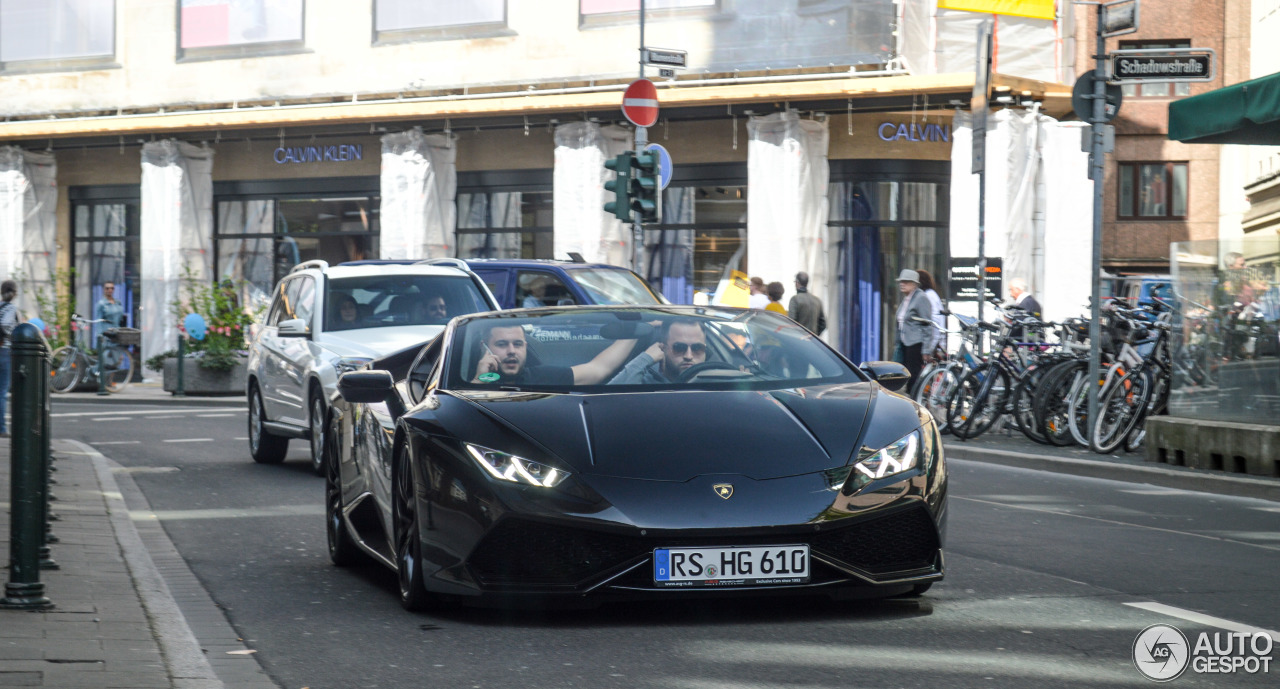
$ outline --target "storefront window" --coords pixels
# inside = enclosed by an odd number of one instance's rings
[[[226,57],[294,50],[302,47],[305,0],[180,0],[180,27],[179,46],[182,57]]]
[[[457,209],[458,257],[466,258],[550,258],[552,251],[552,192],[492,192],[476,191],[457,193]]]
[[[114,56],[115,18],[115,0],[0,0],[0,61],[10,68],[13,62],[37,61],[78,60],[89,58],[109,58]]]
[[[73,245],[72,266],[74,273],[75,312],[91,318],[96,305],[103,298],[103,285],[109,282],[115,286],[114,298],[124,306],[125,327],[137,327],[140,322],[140,204],[136,199],[103,201],[73,201]],[[101,329],[95,326],[94,333]]]

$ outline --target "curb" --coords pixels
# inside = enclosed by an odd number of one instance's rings
[[[175,397],[168,393],[150,393],[143,395],[134,395],[127,392],[103,396],[99,396],[95,392],[55,394],[51,397],[55,404],[63,403],[84,404],[132,405],[136,406],[145,405],[171,406],[175,404],[186,406],[229,407],[246,408],[247,403],[245,395],[214,397],[191,396]]]
[[[219,661],[230,684],[221,680],[203,646],[230,647],[227,641],[241,649],[246,648],[223,614],[197,580],[152,513],[144,495],[128,473],[120,471],[123,467],[103,455],[91,446],[73,439],[60,439],[63,443],[91,460],[101,485],[116,538],[135,588],[150,622],[167,670],[176,687],[184,689],[225,689],[229,686],[276,688],[254,656],[238,656],[232,672],[226,672],[226,661]],[[210,626],[220,638],[205,642],[198,640],[187,617],[193,613],[203,620],[207,637]],[[185,591],[182,604],[173,596],[168,580],[177,580]],[[159,567],[153,556],[160,556],[164,563]]]
[[[1087,477],[1152,484],[1163,487],[1280,502],[1280,480],[1258,477],[1224,474],[1202,470],[1153,464],[1059,457],[1034,453],[975,447],[943,443],[947,458],[982,462]]]

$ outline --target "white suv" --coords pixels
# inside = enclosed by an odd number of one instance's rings
[[[250,348],[247,387],[250,451],[255,462],[273,464],[285,459],[289,438],[309,439],[313,471],[323,473],[323,436],[327,402],[336,390],[337,376],[387,354],[426,341],[440,333],[450,318],[459,315],[500,309],[486,285],[459,259],[436,259],[413,264],[330,265],[318,259],[297,265],[275,288],[272,303]]]

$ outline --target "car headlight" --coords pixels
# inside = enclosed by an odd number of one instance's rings
[[[373,361],[373,358],[367,357],[341,357],[332,364],[338,376],[348,372],[358,370]]]
[[[921,430],[916,430],[860,461],[854,466],[854,478],[855,486],[860,486],[872,481],[914,470],[919,464],[922,444]]]
[[[570,475],[569,473],[549,466],[513,455],[468,443],[464,443],[466,450],[479,465],[483,469],[495,479],[521,484],[543,487],[554,487]]]

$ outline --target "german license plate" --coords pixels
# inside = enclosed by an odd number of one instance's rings
[[[810,576],[810,558],[808,545],[694,548],[668,548],[654,549],[654,585],[661,587],[716,587],[751,586],[808,583]]]

